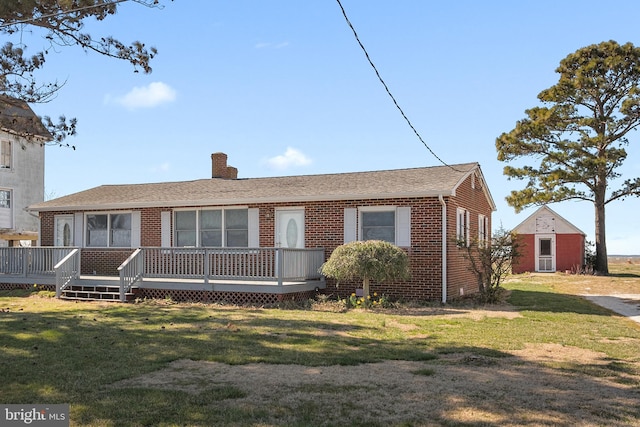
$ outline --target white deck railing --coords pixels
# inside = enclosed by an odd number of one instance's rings
[[[125,302],[126,298],[126,294],[136,282],[142,279],[144,271],[143,249],[136,249],[118,268],[119,276],[120,278],[119,283],[120,298],[121,302]]]
[[[78,278],[80,274],[80,249],[74,248],[54,266],[56,282],[56,297],[58,298],[61,296],[62,290],[73,282],[73,280]]]
[[[206,282],[210,280],[228,279],[241,280],[276,280],[280,282],[288,280],[306,280],[319,279],[321,275],[318,271],[324,260],[324,249],[252,248],[143,248],[144,254],[144,277],[155,278],[203,278]]]
[[[75,249],[70,247],[4,247],[0,249],[0,274],[15,275],[26,277],[37,276],[35,277],[50,276],[55,276],[56,273],[55,268],[59,261],[66,257],[69,253]]]
[[[142,248],[135,250],[132,254],[118,269],[120,280],[120,296],[123,301],[125,295],[135,283],[145,278],[174,279],[190,279],[201,280],[206,284],[213,280],[247,281],[256,282],[262,281],[275,283],[281,286],[286,282],[313,280],[322,279],[319,271],[325,256],[323,248],[305,249],[273,248]],[[5,280],[22,283],[26,280],[55,280],[58,297],[63,289],[80,277],[81,249],[70,247],[11,247],[0,249],[0,275],[5,275]]]

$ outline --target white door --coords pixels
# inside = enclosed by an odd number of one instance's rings
[[[276,247],[293,248],[304,248],[305,237],[304,236],[304,209],[280,209],[275,211],[276,220],[275,235],[275,243]]]
[[[555,272],[555,235],[536,235],[536,259],[537,267],[536,271],[541,272]]]
[[[55,217],[54,241],[55,246],[72,246],[74,241],[73,236],[73,229],[74,231],[73,222],[74,218],[73,215],[60,215]]]

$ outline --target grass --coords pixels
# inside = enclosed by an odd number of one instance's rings
[[[115,426],[120,425],[320,425],[327,422],[326,410],[349,416],[350,395],[368,389],[356,383],[347,387],[322,383],[305,387],[309,393],[334,394],[335,407],[327,408],[311,401],[265,407],[244,402],[252,392],[229,384],[204,383],[194,392],[146,387],[114,388],[113,383],[165,368],[173,361],[184,359],[218,362],[226,365],[267,364],[303,365],[310,367],[352,366],[387,361],[415,361],[425,364],[412,373],[430,380],[437,378],[449,355],[464,354],[466,363],[489,366],[531,345],[558,344],[606,354],[607,364],[585,365],[569,361],[550,361],[544,366],[562,373],[598,378],[613,378],[617,383],[640,390],[640,327],[565,290],[589,285],[573,283],[588,277],[559,275],[519,276],[507,283],[511,293],[509,302],[516,315],[511,317],[477,315],[483,308],[452,305],[432,311],[352,310],[342,313],[308,310],[246,308],[197,304],[174,304],[164,301],[128,304],[69,302],[57,300],[43,292],[0,291],[0,403],[71,403],[71,425]],[[591,278],[599,282],[619,280],[626,291],[635,289],[640,294],[640,268],[623,264],[611,278]],[[638,409],[630,408],[626,419],[640,421]],[[413,425],[417,422],[409,413],[400,424]],[[447,416],[439,415],[442,425],[462,425],[443,421]],[[350,420],[349,424],[356,425],[361,421]]]

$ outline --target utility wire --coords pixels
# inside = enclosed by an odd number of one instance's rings
[[[413,125],[398,103],[380,74],[377,68],[371,59],[365,47],[361,41],[354,27],[350,21],[343,6],[342,5],[340,0],[336,0],[346,21],[353,33],[357,42],[364,53],[369,63],[375,72],[376,75],[396,107],[409,126],[421,142],[434,157],[445,166],[457,171],[456,169],[442,160],[428,145],[423,139],[420,134]]]

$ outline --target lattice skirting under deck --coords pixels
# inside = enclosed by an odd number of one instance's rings
[[[35,283],[0,283],[0,290],[4,290],[27,289],[32,289],[37,286],[37,290],[56,291],[56,285],[42,285]]]
[[[135,290],[136,298],[143,298],[160,299],[171,298],[172,301],[206,302],[225,303],[239,305],[253,304],[264,305],[273,305],[287,301],[305,301],[315,296],[315,291],[309,291],[284,294],[251,293],[233,292],[217,292],[213,291],[181,290],[153,289],[145,288]]]
[[[234,292],[222,292],[190,290],[179,290],[153,289],[146,288],[142,289],[134,289],[135,298],[163,299],[170,298],[174,301],[180,302],[223,303],[238,305],[275,305],[284,302],[302,302],[315,297],[316,291],[308,291],[283,294],[252,293]],[[20,283],[0,283],[0,290],[29,289],[34,289],[34,284]],[[37,285],[38,290],[42,290],[55,291],[55,285]]]

